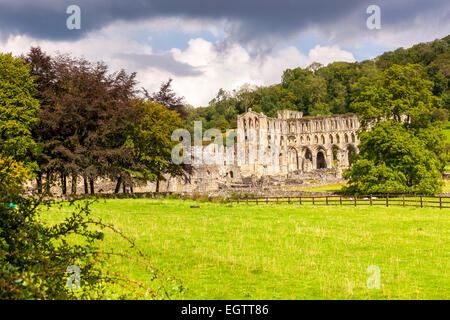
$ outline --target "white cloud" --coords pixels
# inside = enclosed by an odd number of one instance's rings
[[[342,50],[336,45],[330,46],[326,46],[322,47],[317,45],[312,49],[310,50],[309,54],[309,58],[316,62],[326,65],[333,61],[337,61],[354,62],[355,60],[352,53]]]
[[[221,50],[219,46],[198,37],[189,41],[187,50],[171,49],[175,59],[199,68],[204,74],[197,77],[174,77],[174,87],[178,92],[186,97],[187,101],[195,106],[206,105],[215,95],[220,88],[228,90],[236,89],[245,84],[258,85],[268,85],[280,82],[283,71],[288,68],[305,67],[316,61],[325,65],[334,61],[346,61],[351,62],[355,61],[352,53],[342,50],[337,46],[328,47],[317,46],[309,52],[308,56],[304,55],[296,47],[290,47],[276,51],[270,54],[253,58],[243,47],[237,44],[233,44]],[[152,70],[151,75],[157,70]]]
[[[213,28],[212,25],[183,24],[179,19],[168,19],[169,22],[158,24],[154,22],[133,24],[125,23],[117,23],[96,32],[92,32],[82,39],[75,41],[62,41],[36,40],[23,35],[11,36],[3,43],[0,42],[0,51],[19,55],[27,52],[31,46],[41,46],[43,50],[51,54],[60,53],[69,53],[75,56],[83,56],[91,61],[103,60],[114,70],[124,68],[131,72],[137,71],[139,84],[151,92],[157,90],[162,82],[166,81],[169,77],[174,79],[173,85],[176,92],[185,97],[187,102],[195,106],[204,106],[214,97],[220,88],[228,90],[236,89],[245,84],[258,85],[269,85],[279,82],[283,71],[288,68],[305,67],[315,61],[325,64],[335,61],[355,61],[352,53],[340,49],[337,45],[329,46],[317,46],[309,51],[307,56],[293,46],[273,51],[264,55],[252,56],[247,50],[237,43],[223,42],[213,43],[201,38],[189,39],[188,46],[184,51],[178,48],[171,49],[170,53],[176,61],[194,67],[202,73],[201,75],[191,75],[185,76],[170,73],[161,66],[141,66],[141,70],[136,70],[136,65],[133,61],[125,59],[126,54],[143,55],[149,55],[153,53],[147,34],[142,37],[143,41],[138,41],[134,35],[145,26],[149,30],[161,28],[170,29],[168,25],[184,25],[184,28],[194,31]]]

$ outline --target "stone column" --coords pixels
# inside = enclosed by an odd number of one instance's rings
[[[315,151],[312,151],[312,170],[315,170],[317,167],[317,152],[318,154],[317,150],[313,150]]]

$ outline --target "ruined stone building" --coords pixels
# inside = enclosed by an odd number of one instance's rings
[[[222,184],[253,183],[271,178],[281,181],[301,182],[306,179],[314,179],[318,180],[327,178],[326,174],[330,175],[335,178],[340,178],[342,171],[351,165],[352,154],[357,153],[359,141],[357,135],[359,127],[359,122],[355,114],[325,116],[303,117],[302,112],[286,110],[278,112],[277,118],[268,117],[262,113],[257,113],[250,109],[246,113],[238,116],[235,143],[229,147],[212,143],[205,147],[201,146],[193,147],[192,157],[195,170],[190,184],[181,186],[177,191],[204,191],[217,189]]]
[[[259,113],[250,111],[238,117],[238,126],[237,131],[238,137],[237,150],[244,150],[243,162],[237,163],[243,176],[254,174],[259,177],[265,175],[286,175],[292,171],[309,172],[318,169],[347,168],[350,164],[350,154],[357,152],[358,140],[356,132],[359,127],[359,123],[355,115],[303,117],[301,112],[285,110],[278,112],[278,118],[271,118]],[[259,158],[259,161],[253,161],[249,158],[252,148],[257,151],[262,151],[265,156]],[[252,129],[262,134],[258,134],[254,146],[249,136]],[[276,146],[278,151],[271,150]]]

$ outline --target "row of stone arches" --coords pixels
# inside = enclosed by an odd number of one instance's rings
[[[258,128],[259,126],[259,121],[258,117],[253,117],[255,118],[248,118],[248,128],[250,129],[254,128]],[[247,120],[245,119],[243,119],[243,125],[245,131],[247,128]]]
[[[282,147],[286,145],[298,144],[298,141],[301,145],[308,144],[323,144],[321,145],[330,144],[340,144],[341,142],[348,143],[356,143],[356,136],[353,132],[351,133],[344,133],[341,138],[341,134],[329,134],[327,140],[326,135],[319,135],[309,136],[311,135],[304,136],[300,136],[299,139],[294,136],[289,136],[286,140],[284,136],[281,136],[280,140],[280,144]],[[268,139],[270,145],[271,136],[269,134]]]
[[[348,129],[352,130],[357,128],[357,120],[349,118],[345,119],[336,120],[338,119],[333,119],[322,121],[316,121],[312,120],[307,122],[304,121],[300,122],[292,122],[284,123],[281,127],[278,121],[272,121],[268,122],[267,129],[268,131],[273,130],[276,128],[281,129],[283,126],[284,130],[282,131],[287,131],[290,133],[310,133],[314,131],[340,130],[344,130]]]
[[[320,146],[314,149],[311,149],[307,147],[303,147],[299,155],[297,148],[293,147],[288,149],[287,158],[287,167],[289,172],[299,170],[305,172],[317,169],[334,168],[345,166],[351,166],[353,158],[357,151],[356,147],[352,144],[348,144],[346,148],[342,149],[337,145],[332,145],[332,147],[327,149],[325,146]],[[280,164],[283,164],[283,154],[280,154]]]

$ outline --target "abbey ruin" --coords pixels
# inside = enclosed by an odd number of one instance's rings
[[[194,146],[192,150],[192,162],[195,168],[190,184],[178,184],[181,188],[172,191],[187,192],[199,191],[203,192],[237,184],[245,184],[253,186],[263,183],[301,183],[307,180],[314,181],[340,179],[343,171],[351,165],[352,154],[357,153],[359,141],[357,135],[359,124],[357,117],[353,114],[326,116],[304,117],[301,112],[285,110],[278,112],[277,118],[268,117],[262,113],[255,112],[250,109],[245,114],[238,116],[235,143],[230,146],[225,146],[212,143],[207,146]]]

